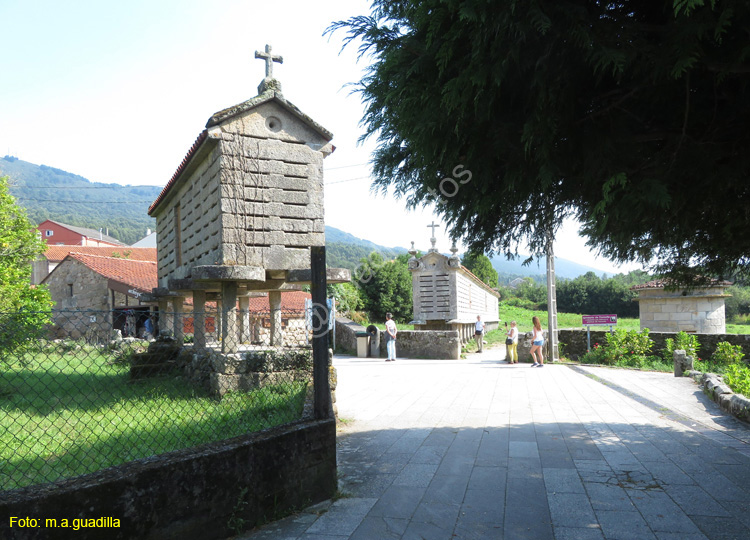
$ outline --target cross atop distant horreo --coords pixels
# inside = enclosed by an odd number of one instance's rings
[[[265,52],[255,51],[255,58],[265,60],[265,77],[268,79],[273,79],[273,62],[283,63],[283,57],[280,55],[272,55],[272,47],[266,43],[265,48]]]
[[[431,228],[432,232],[432,237],[430,238],[431,242],[431,247],[429,251],[430,252],[435,252],[437,251],[436,246],[435,229],[440,225],[434,223],[434,219],[433,222],[429,225],[426,227]]]

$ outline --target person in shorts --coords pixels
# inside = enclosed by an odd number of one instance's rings
[[[543,354],[544,338],[541,323],[538,317],[534,316],[532,319],[533,327],[532,334],[533,332],[532,342],[532,346],[530,350],[530,353],[534,362],[531,367],[544,367],[544,361]]]
[[[511,321],[509,329],[506,334],[506,361],[511,364],[518,363],[518,354],[517,350],[518,342],[518,330],[516,321]]]

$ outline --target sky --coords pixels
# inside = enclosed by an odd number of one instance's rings
[[[451,246],[444,225],[429,207],[407,212],[404,201],[370,191],[369,162],[375,144],[371,139],[361,144],[363,105],[351,85],[359,80],[367,61],[357,61],[355,46],[342,50],[343,32],[322,36],[331,22],[369,13],[369,2],[362,0],[327,0],[323,3],[298,0],[212,0],[174,0],[114,2],[79,0],[75,2],[4,0],[0,4],[3,48],[0,70],[0,155],[11,154],[25,161],[59,168],[96,182],[163,186],[169,180],[212,113],[254,97],[264,74],[264,62],[254,58],[254,52],[271,43],[274,53],[283,55],[283,65],[274,64],[274,76],[281,81],[285,97],[334,134],[335,152],[325,160],[325,200],[326,224],[387,247],[409,247],[412,240],[420,250],[429,247],[430,223],[436,221],[437,248],[446,253]],[[639,265],[617,266],[591,252],[577,233],[577,226],[569,221],[556,236],[555,255],[611,273],[626,272]]]

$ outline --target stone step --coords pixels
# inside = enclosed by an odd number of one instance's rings
[[[177,369],[177,364],[173,361],[166,362],[157,363],[137,364],[131,365],[130,374],[130,379],[138,379],[163,375],[171,373]]]

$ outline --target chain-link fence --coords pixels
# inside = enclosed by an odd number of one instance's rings
[[[107,312],[79,311],[55,311],[47,313],[0,313],[0,491],[84,474],[133,460],[229,438],[298,420],[309,411],[312,392],[312,364],[310,320],[303,312],[245,312],[159,313],[139,308]]]

